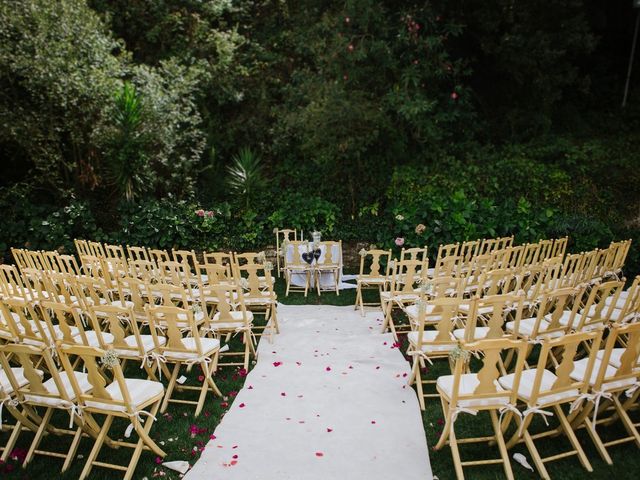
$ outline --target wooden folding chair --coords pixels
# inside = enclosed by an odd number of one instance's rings
[[[459,324],[458,312],[462,303],[468,304],[471,312],[475,311],[476,299],[448,298],[441,297],[427,301],[423,299],[416,305],[417,311],[417,321],[416,329],[408,333],[407,337],[410,344],[406,354],[412,357],[412,372],[407,384],[411,385],[415,383],[419,402],[422,410],[425,410],[425,398],[440,396],[436,394],[424,393],[425,384],[436,382],[422,379],[422,369],[426,367],[426,363],[432,364],[435,359],[448,359],[451,352],[459,347],[459,341],[453,337],[452,332]],[[428,326],[435,326],[435,330],[427,330]]]
[[[513,411],[508,412],[502,432],[506,431],[510,418],[514,417],[518,419],[518,430],[507,443],[507,449],[521,442],[525,443],[540,475],[544,479],[549,480],[550,477],[545,467],[545,463],[577,455],[583,467],[590,473],[593,469],[563,410],[562,405],[570,405],[570,411],[577,410],[588,396],[588,383],[602,336],[602,328],[589,332],[572,334],[558,338],[541,340],[541,347],[536,367],[522,371],[518,385],[516,389],[518,400],[524,404],[524,411],[519,415],[514,415]],[[535,444],[535,440],[543,439],[564,434],[570,442],[572,449],[564,452],[557,452],[547,457],[542,457]],[[586,359],[586,370],[576,379],[571,379],[570,374],[580,346],[585,343],[596,346]],[[555,428],[532,434],[528,430],[534,415],[553,416],[554,412],[560,424]],[[507,390],[514,389],[515,373],[498,378],[499,385]],[[547,368],[551,358],[555,359],[554,351],[561,352],[562,360],[555,369],[555,373]]]
[[[133,476],[140,457],[143,451],[148,451],[160,457],[165,457],[166,453],[149,436],[164,394],[164,389],[161,383],[149,380],[125,378],[117,356],[113,351],[84,346],[62,346],[59,353],[61,362],[70,380],[77,399],[81,406],[84,420],[97,425],[96,414],[105,416],[85,465],[79,477],[82,480],[89,476],[94,466],[116,470],[123,472],[125,480],[130,480]],[[137,442],[131,442],[111,439],[108,435],[115,417],[121,417],[131,421],[131,428],[138,436]],[[129,463],[125,466],[98,459],[105,443],[110,447],[119,448],[129,448],[133,450]],[[85,392],[76,378],[70,357],[78,358],[86,370],[90,391]],[[106,377],[105,370],[111,371],[113,381]],[[132,432],[127,430],[124,437]]]
[[[485,340],[465,345],[457,353],[453,375],[440,376],[435,384],[440,395],[445,422],[441,436],[434,449],[439,450],[448,444],[451,449],[457,479],[464,479],[463,467],[502,464],[507,479],[513,480],[514,477],[499,418],[500,414],[515,410],[518,388],[523,367],[526,342],[507,339]],[[455,430],[455,424],[460,413],[468,413],[475,416],[480,411],[488,411],[493,429],[493,435],[475,438],[458,439]],[[500,453],[500,458],[469,461],[462,461],[458,444],[487,442],[490,446],[496,444]],[[514,351],[516,358],[512,388],[501,387],[497,381],[500,371],[497,365],[504,351]],[[477,373],[465,373],[469,367],[469,355],[480,355],[482,367]]]
[[[153,262],[149,254],[147,249],[145,247],[141,247],[131,246],[127,245],[126,250],[127,248],[127,254],[130,261],[138,261],[140,260],[148,262]]]
[[[62,472],[66,471],[75,457],[83,432],[97,436],[97,425],[82,420],[76,393],[71,386],[72,381],[76,383],[79,391],[85,393],[92,388],[85,373],[73,371],[60,374],[48,348],[29,345],[10,344],[0,347],[0,363],[16,396],[16,400],[23,408],[23,416],[36,426],[35,434],[22,465],[25,468],[31,461],[35,454],[64,459]],[[41,446],[44,435],[49,433],[57,435],[69,435],[73,437],[71,444],[66,452],[43,450]],[[67,428],[54,427],[52,416],[56,410],[66,410],[72,418]],[[49,378],[43,382],[43,371],[35,369],[37,364],[48,370]],[[17,437],[22,429],[22,422],[18,421],[13,432]],[[11,368],[9,357],[20,364],[20,370]],[[44,408],[44,415],[38,415],[37,408]]]
[[[566,252],[568,241],[568,236],[565,237],[554,239],[547,258],[558,257],[563,258]]]
[[[342,266],[342,240],[338,241],[323,241],[316,247],[321,249],[321,254],[315,263],[313,273],[318,295],[320,295],[322,290],[335,290],[336,295],[339,295],[339,287],[340,273]],[[322,286],[321,281],[323,274],[331,274],[333,279],[332,287]]]
[[[624,399],[637,397],[640,386],[640,368],[637,361],[640,356],[640,323],[628,323],[623,325],[615,324],[611,327],[603,349],[597,352],[592,371],[588,378],[590,389],[590,402],[585,405],[582,410],[573,414],[569,419],[574,430],[583,426],[587,431],[603,460],[611,466],[613,462],[606,448],[624,443],[633,442],[640,448],[640,433],[627,413],[628,404]],[[620,421],[627,433],[625,437],[604,442],[596,430],[599,425],[610,425],[616,421]],[[573,363],[570,375],[572,379],[580,379],[589,366],[588,359],[582,359]],[[625,348],[616,348],[624,337]],[[614,412],[608,416],[603,416],[609,408]]]
[[[79,239],[74,239],[74,244],[79,257],[86,256],[84,255],[89,255],[93,256],[93,254],[90,250],[89,248],[88,241]]]
[[[244,370],[248,370],[251,356],[256,357],[256,343],[253,331],[254,327],[253,322],[254,317],[252,311],[248,310],[245,304],[245,295],[238,285],[218,284],[211,287],[216,299],[216,312],[201,329],[201,335],[212,333],[220,342],[224,339],[226,344],[223,351],[219,354],[221,358],[242,356],[243,360],[239,362],[228,362],[220,363],[221,366],[243,366]],[[230,343],[232,337],[238,334],[242,335],[243,350],[241,352],[231,351],[231,347],[226,348]],[[256,266],[244,266],[244,268],[252,269]],[[272,309],[275,313],[275,304]]]
[[[105,259],[115,259],[123,261],[126,261],[126,254],[124,249],[122,245],[118,245],[104,244]]]
[[[151,261],[158,265],[162,262],[168,262],[172,260],[171,257],[167,251],[162,249],[148,249],[148,253]]]
[[[310,262],[305,261],[303,257],[309,258],[309,243],[306,241],[287,241],[283,247],[286,250],[284,258],[284,274],[286,282],[286,297],[291,292],[303,292],[306,298],[309,288],[312,268]],[[303,288],[292,284],[292,275],[305,276],[305,284]]]
[[[152,334],[141,334],[135,312],[132,307],[112,305],[105,305],[97,307],[90,307],[88,312],[94,330],[98,333],[99,347],[104,350],[112,349],[122,360],[123,369],[129,359],[139,362],[146,372],[149,379],[156,380],[155,369],[159,362],[154,362],[159,354],[155,351],[155,343]],[[157,343],[164,346],[167,340],[159,332],[156,336]],[[108,333],[114,338],[111,343],[106,343],[104,333]]]
[[[107,332],[102,332],[86,328],[90,323],[80,314],[79,310],[76,306],[57,302],[42,302],[40,310],[47,325],[49,330],[48,337],[66,345],[83,345],[97,347],[103,344],[113,344],[114,339],[113,335]]]
[[[201,336],[192,311],[171,306],[147,306],[147,311],[150,329],[153,337],[155,350],[159,353],[161,362],[174,365],[164,399],[161,406],[161,412],[166,412],[169,402],[196,405],[195,416],[200,415],[208,391],[212,391],[216,396],[222,396],[212,377],[217,368],[220,340]],[[192,365],[200,365],[204,378],[201,387],[181,385],[180,390],[200,391],[198,401],[171,398],[182,366],[190,367]],[[164,345],[159,339],[158,331],[166,331],[166,342]],[[182,330],[186,334],[183,338]]]
[[[297,234],[297,229],[281,229],[275,228],[274,231],[276,238],[276,263],[277,273],[278,279],[283,271],[285,262],[284,260],[286,253],[284,250],[287,242],[294,241],[298,241]]]
[[[356,278],[357,286],[355,309],[360,308],[362,317],[365,313],[364,306],[381,306],[381,299],[377,302],[364,302],[363,295],[363,291],[373,289],[378,290],[379,295],[386,289],[390,282],[391,258],[391,250],[370,250],[361,252],[360,268],[359,273]],[[365,263],[369,262],[369,268],[365,271]]]
[[[252,326],[254,331],[258,330],[260,337],[269,329],[269,336],[270,342],[273,342],[273,333],[279,333],[279,327],[277,319],[277,297],[273,289],[272,283],[271,270],[264,265],[252,264],[245,264],[237,267],[238,278],[244,290],[242,300],[248,310],[253,313],[257,313],[264,316],[265,322],[265,327],[257,329],[255,324]]]
[[[458,263],[462,263],[463,257],[458,254],[460,250],[460,243],[455,243],[453,244],[439,245],[434,267],[428,269],[428,276],[432,278],[439,275],[451,276],[454,271],[446,266],[454,266]],[[469,265],[465,263],[461,267]],[[456,259],[452,262],[452,258]],[[470,258],[476,257],[474,256]]]
[[[395,307],[406,312],[407,307],[417,302],[420,297],[420,292],[419,287],[426,279],[426,269],[424,279],[416,273],[421,270],[423,265],[422,260],[417,260],[406,259],[394,262],[391,272],[389,286],[389,290],[380,293],[381,305],[385,317],[382,327],[382,334],[389,330],[397,341],[397,331],[396,326],[393,320],[393,311]]]

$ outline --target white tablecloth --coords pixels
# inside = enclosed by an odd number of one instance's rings
[[[332,262],[339,258],[339,272],[338,283],[339,289],[347,289],[356,288],[356,284],[346,283],[344,281],[354,279],[355,275],[343,275],[342,252],[338,245],[332,246]],[[334,277],[333,272],[321,272],[320,283],[321,288],[334,289]],[[291,274],[291,284],[298,286],[304,286],[306,281],[306,273]],[[315,259],[312,265],[321,264],[324,262],[326,251],[326,244],[321,243],[319,247],[321,254],[317,262]],[[288,243],[286,253],[286,261],[290,263],[293,259],[294,245]],[[301,262],[307,263],[302,258],[302,254],[307,251],[306,245],[298,245]],[[314,275],[319,274],[316,272],[312,272],[311,283],[310,287],[313,288],[315,285]],[[309,246],[309,253],[312,251],[311,244]]]

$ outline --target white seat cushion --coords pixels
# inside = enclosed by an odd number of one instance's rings
[[[178,360],[194,360],[200,357],[196,351],[196,340],[192,337],[182,338],[182,342],[186,350],[192,350],[188,352],[164,350],[164,354],[167,359]],[[218,339],[204,337],[200,337],[200,341],[202,349],[203,356],[208,356],[220,347],[220,343]]]
[[[133,409],[137,410],[152,399],[164,392],[164,388],[162,383],[149,380],[125,378],[126,388],[129,392]],[[86,404],[89,407],[97,408],[114,411],[126,411],[126,406],[108,404],[97,401],[87,401]],[[117,380],[106,387],[107,392],[113,400],[123,402],[123,395]]]
[[[621,364],[621,358],[624,353],[626,349],[624,348],[613,348],[609,360],[609,364],[615,368],[619,368]],[[595,357],[599,360],[603,360],[602,359],[604,355],[604,350],[599,350]],[[640,360],[640,357],[637,359]]]
[[[135,335],[130,335],[124,339],[125,343],[130,347],[136,350],[120,349],[116,348],[115,350],[118,354],[120,356],[131,358],[135,358],[139,356],[138,344]],[[155,346],[152,335],[140,335],[141,344],[144,354],[145,354],[152,350]],[[158,335],[158,342],[162,345],[166,345],[166,338]]]
[[[86,330],[85,333],[87,340],[88,345],[94,347],[100,347],[100,343],[99,341],[97,332],[93,330]],[[114,336],[112,334],[105,332],[101,332],[102,338],[105,344],[112,344],[114,340]],[[76,335],[75,340],[80,342],[80,337]]]
[[[439,333],[434,330],[427,330],[423,332],[423,342],[421,348],[425,353],[442,352],[448,352],[452,350],[457,346],[457,342],[454,341],[453,337],[451,338],[452,342],[451,344],[435,344],[423,343],[425,342],[434,342]],[[415,349],[417,346],[419,332],[415,331],[410,331],[407,336],[409,342]]]
[[[523,371],[518,388],[518,397],[526,402],[528,402],[532,396],[535,378],[538,371],[537,369],[528,369]],[[577,397],[580,393],[578,389],[571,389],[563,392],[545,394],[537,398],[537,405],[543,405],[551,403],[566,402],[571,401]],[[558,377],[552,372],[545,369],[543,372],[539,391],[543,392],[552,388],[554,383]],[[501,386],[507,390],[513,389],[515,374],[510,374],[497,379]]]
[[[509,398],[496,396],[478,399],[473,399],[459,400],[457,406],[466,408],[483,407],[496,405],[497,406],[503,406],[508,404]],[[460,386],[458,392],[459,395],[471,395],[480,383],[476,374],[464,374],[460,376]],[[451,398],[453,390],[455,375],[446,375],[438,377],[436,385],[439,391],[449,399]],[[496,381],[495,383],[497,392],[505,391]]]
[[[0,369],[0,386],[5,394],[9,394],[13,392],[12,386],[9,381],[8,376],[4,370]],[[11,370],[18,384],[19,388],[29,383],[24,375],[24,371],[22,367],[12,367]],[[40,370],[36,370],[37,374],[42,378],[44,373]]]
[[[474,331],[474,340],[480,340],[486,338],[490,330],[490,327],[476,327]],[[453,332],[453,336],[457,339],[461,340],[464,339],[465,333],[465,329],[463,328],[461,329],[455,329]]]
[[[493,311],[493,307],[491,306],[483,306],[485,307],[481,307],[477,310],[478,314],[483,315],[489,314]],[[463,303],[458,306],[459,311],[463,312],[464,313],[468,313],[470,307],[468,303]]]
[[[34,394],[25,394],[25,398],[28,402],[39,403],[51,406],[63,407],[63,400],[59,398],[55,398]],[[72,401],[76,399],[76,395],[72,386],[70,378],[66,372],[63,372],[59,374],[63,390],[67,397]],[[85,393],[89,391],[93,388],[88,379],[88,374],[74,371],[74,375],[77,383],[81,391]],[[54,378],[52,377],[43,383],[44,388],[50,393],[59,397],[61,394],[56,385]]]
[[[536,318],[527,318],[520,321],[518,334],[524,336],[531,337],[535,326]],[[539,336],[545,336],[544,332],[548,329],[550,324],[543,318],[540,323],[538,330]],[[505,327],[507,332],[511,333],[515,333],[515,321],[511,321],[506,323]],[[546,336],[552,338],[557,338],[563,336],[565,332],[559,331],[548,333]]]
[[[244,325],[243,311],[232,311],[228,313],[231,315],[232,322],[226,322],[229,324],[236,324],[233,328]],[[246,311],[245,314],[248,323],[251,323],[253,320],[253,313],[250,311]],[[213,318],[213,322],[218,322],[220,318],[220,312],[217,312]],[[219,326],[223,324],[218,324]]]
[[[606,379],[614,376],[617,369],[611,365],[606,366],[605,380],[602,386],[602,391],[606,391],[622,389],[634,384],[636,380],[634,377],[616,380],[606,381]],[[571,378],[575,380],[580,380],[584,379],[589,358],[584,358],[575,362],[574,363],[574,368],[570,375]],[[589,380],[589,384],[593,386],[597,379],[598,374],[602,364],[601,359],[596,358]]]

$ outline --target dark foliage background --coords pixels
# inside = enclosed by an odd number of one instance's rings
[[[395,237],[403,236],[410,246],[514,233],[521,242],[570,234],[574,251],[604,245],[615,238],[637,238],[640,230],[639,153],[640,71],[633,73],[627,108],[620,107],[636,12],[630,1],[558,0],[379,1],[189,0],[7,0],[0,5],[0,225],[0,249],[7,259],[9,246],[71,249],[74,236],[168,248],[175,246],[202,249],[254,249],[272,243],[273,227],[319,228],[326,236],[391,246]],[[631,271],[639,271],[636,244],[630,257]],[[415,233],[418,224],[426,225],[424,233]]]

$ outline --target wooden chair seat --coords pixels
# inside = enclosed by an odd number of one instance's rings
[[[69,403],[61,398],[25,393],[23,398],[29,403],[54,407],[61,408],[67,408]],[[66,372],[61,372],[59,376],[62,388],[69,399],[75,401],[76,397],[71,380]],[[90,391],[92,386],[88,379],[88,374],[81,372],[73,372],[78,386],[83,393]],[[42,385],[48,393],[59,397],[61,392],[56,384],[55,379],[52,377],[45,381]]]
[[[131,406],[133,406],[135,411],[140,411],[148,405],[158,400],[158,396],[162,396],[164,392],[163,384],[159,382],[150,380],[129,378],[125,378],[124,380],[130,396]],[[121,387],[116,380],[105,387],[105,391],[108,393],[112,400],[119,403],[119,404],[101,402],[93,400],[86,400],[85,406],[90,409],[92,408],[102,410],[107,410],[116,412],[127,412],[127,406],[122,404],[124,398]]]
[[[518,397],[527,402],[531,399],[534,389],[534,382],[538,371],[536,369],[523,370],[517,390]],[[579,396],[580,392],[577,388],[541,396],[536,399],[537,406],[541,407],[548,404],[561,403],[572,401]],[[545,369],[542,374],[539,390],[543,391],[552,389],[558,378],[555,373]],[[512,389],[514,385],[515,375],[509,374],[499,378],[498,380],[501,386],[506,389]]]
[[[509,400],[508,396],[502,395],[496,395],[495,397],[491,397],[463,399],[458,400],[456,405],[450,405],[450,408],[466,408],[470,409],[494,406],[498,408],[509,404]],[[460,374],[458,396],[473,395],[481,382],[476,373]],[[455,380],[455,375],[447,375],[438,377],[436,384],[438,391],[442,397],[448,401],[452,399]],[[495,381],[496,393],[505,391],[496,381]]]

